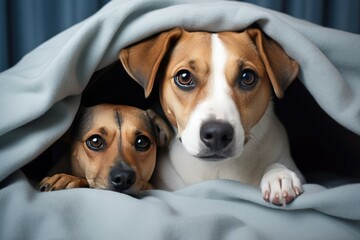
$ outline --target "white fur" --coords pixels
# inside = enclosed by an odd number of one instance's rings
[[[289,147],[285,129],[273,113],[272,104],[270,103],[265,113],[257,124],[251,130],[251,139],[244,145],[244,132],[239,114],[234,102],[229,96],[230,89],[225,78],[225,65],[227,61],[227,53],[222,41],[213,33],[212,38],[212,57],[212,72],[209,82],[210,93],[206,99],[197,105],[189,118],[188,124],[181,135],[182,143],[177,138],[171,144],[168,152],[160,156],[155,174],[156,178],[155,186],[164,189],[173,190],[209,179],[232,179],[258,186],[260,185],[264,197],[273,202],[280,204],[286,204],[286,196],[296,197],[299,193],[295,189],[301,190],[301,181],[303,177],[296,167],[290,155]],[[204,121],[214,117],[220,120],[226,121],[233,126],[235,135],[233,140],[230,144],[231,151],[230,158],[222,161],[208,161],[195,157],[204,152],[205,147],[200,138],[200,128]]]
[[[244,141],[244,131],[241,124],[240,116],[234,103],[230,96],[230,87],[225,78],[225,66],[227,58],[228,58],[226,48],[216,34],[212,34],[212,56],[216,56],[211,59],[212,64],[211,68],[212,70],[208,85],[210,89],[210,94],[206,99],[197,105],[190,117],[187,125],[181,135],[182,143],[188,153],[194,156],[205,155],[206,147],[200,139],[200,129],[203,123],[214,118],[217,120],[221,120],[230,124],[234,129],[234,138],[229,147],[230,155],[233,156],[239,156],[242,151],[242,144]]]

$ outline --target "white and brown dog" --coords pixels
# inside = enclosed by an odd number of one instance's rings
[[[250,28],[240,32],[222,32],[218,33],[198,32],[189,32],[183,29],[176,28],[152,37],[121,50],[119,57],[129,75],[144,87],[146,97],[151,93],[156,78],[160,85],[159,95],[163,110],[168,119],[177,130],[177,140],[173,141],[166,156],[160,159],[155,175],[158,179],[155,185],[160,188],[173,190],[208,179],[231,179],[254,185],[260,185],[264,199],[278,205],[283,205],[290,202],[302,192],[303,177],[291,158],[286,131],[273,112],[272,99],[272,88],[277,97],[281,98],[285,90],[296,77],[300,66],[289,57],[277,43],[266,37],[258,28]]]

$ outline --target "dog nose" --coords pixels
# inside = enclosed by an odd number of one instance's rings
[[[203,125],[200,130],[200,137],[203,143],[212,150],[215,151],[221,150],[227,147],[232,140],[233,138],[234,132],[233,128],[229,123],[218,121],[211,121],[213,122],[208,122]]]
[[[132,170],[126,170],[118,168],[114,168],[116,169],[112,169],[110,173],[110,182],[113,187],[118,191],[126,190],[130,188],[135,182],[136,178],[136,175],[134,171]]]

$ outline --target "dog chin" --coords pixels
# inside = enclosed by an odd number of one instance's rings
[[[100,184],[95,182],[91,180],[87,180],[89,184],[89,188],[95,189],[106,190],[112,190],[105,184],[100,183],[102,184]]]

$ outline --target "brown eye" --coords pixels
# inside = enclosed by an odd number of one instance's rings
[[[143,135],[139,135],[135,140],[135,144],[134,145],[136,150],[139,151],[143,152],[148,150],[149,149],[151,145],[151,141],[147,136]]]
[[[195,86],[195,82],[194,81],[193,76],[190,71],[183,69],[176,73],[176,74],[174,78],[176,85],[182,89],[186,90],[187,89],[191,89]]]
[[[102,150],[105,146],[105,142],[103,138],[101,136],[97,135],[93,135],[86,140],[86,144],[89,149],[94,151],[98,151]]]
[[[254,71],[249,69],[244,69],[240,76],[239,83],[238,82],[240,89],[245,90],[251,90],[256,84],[258,80],[258,78]]]

